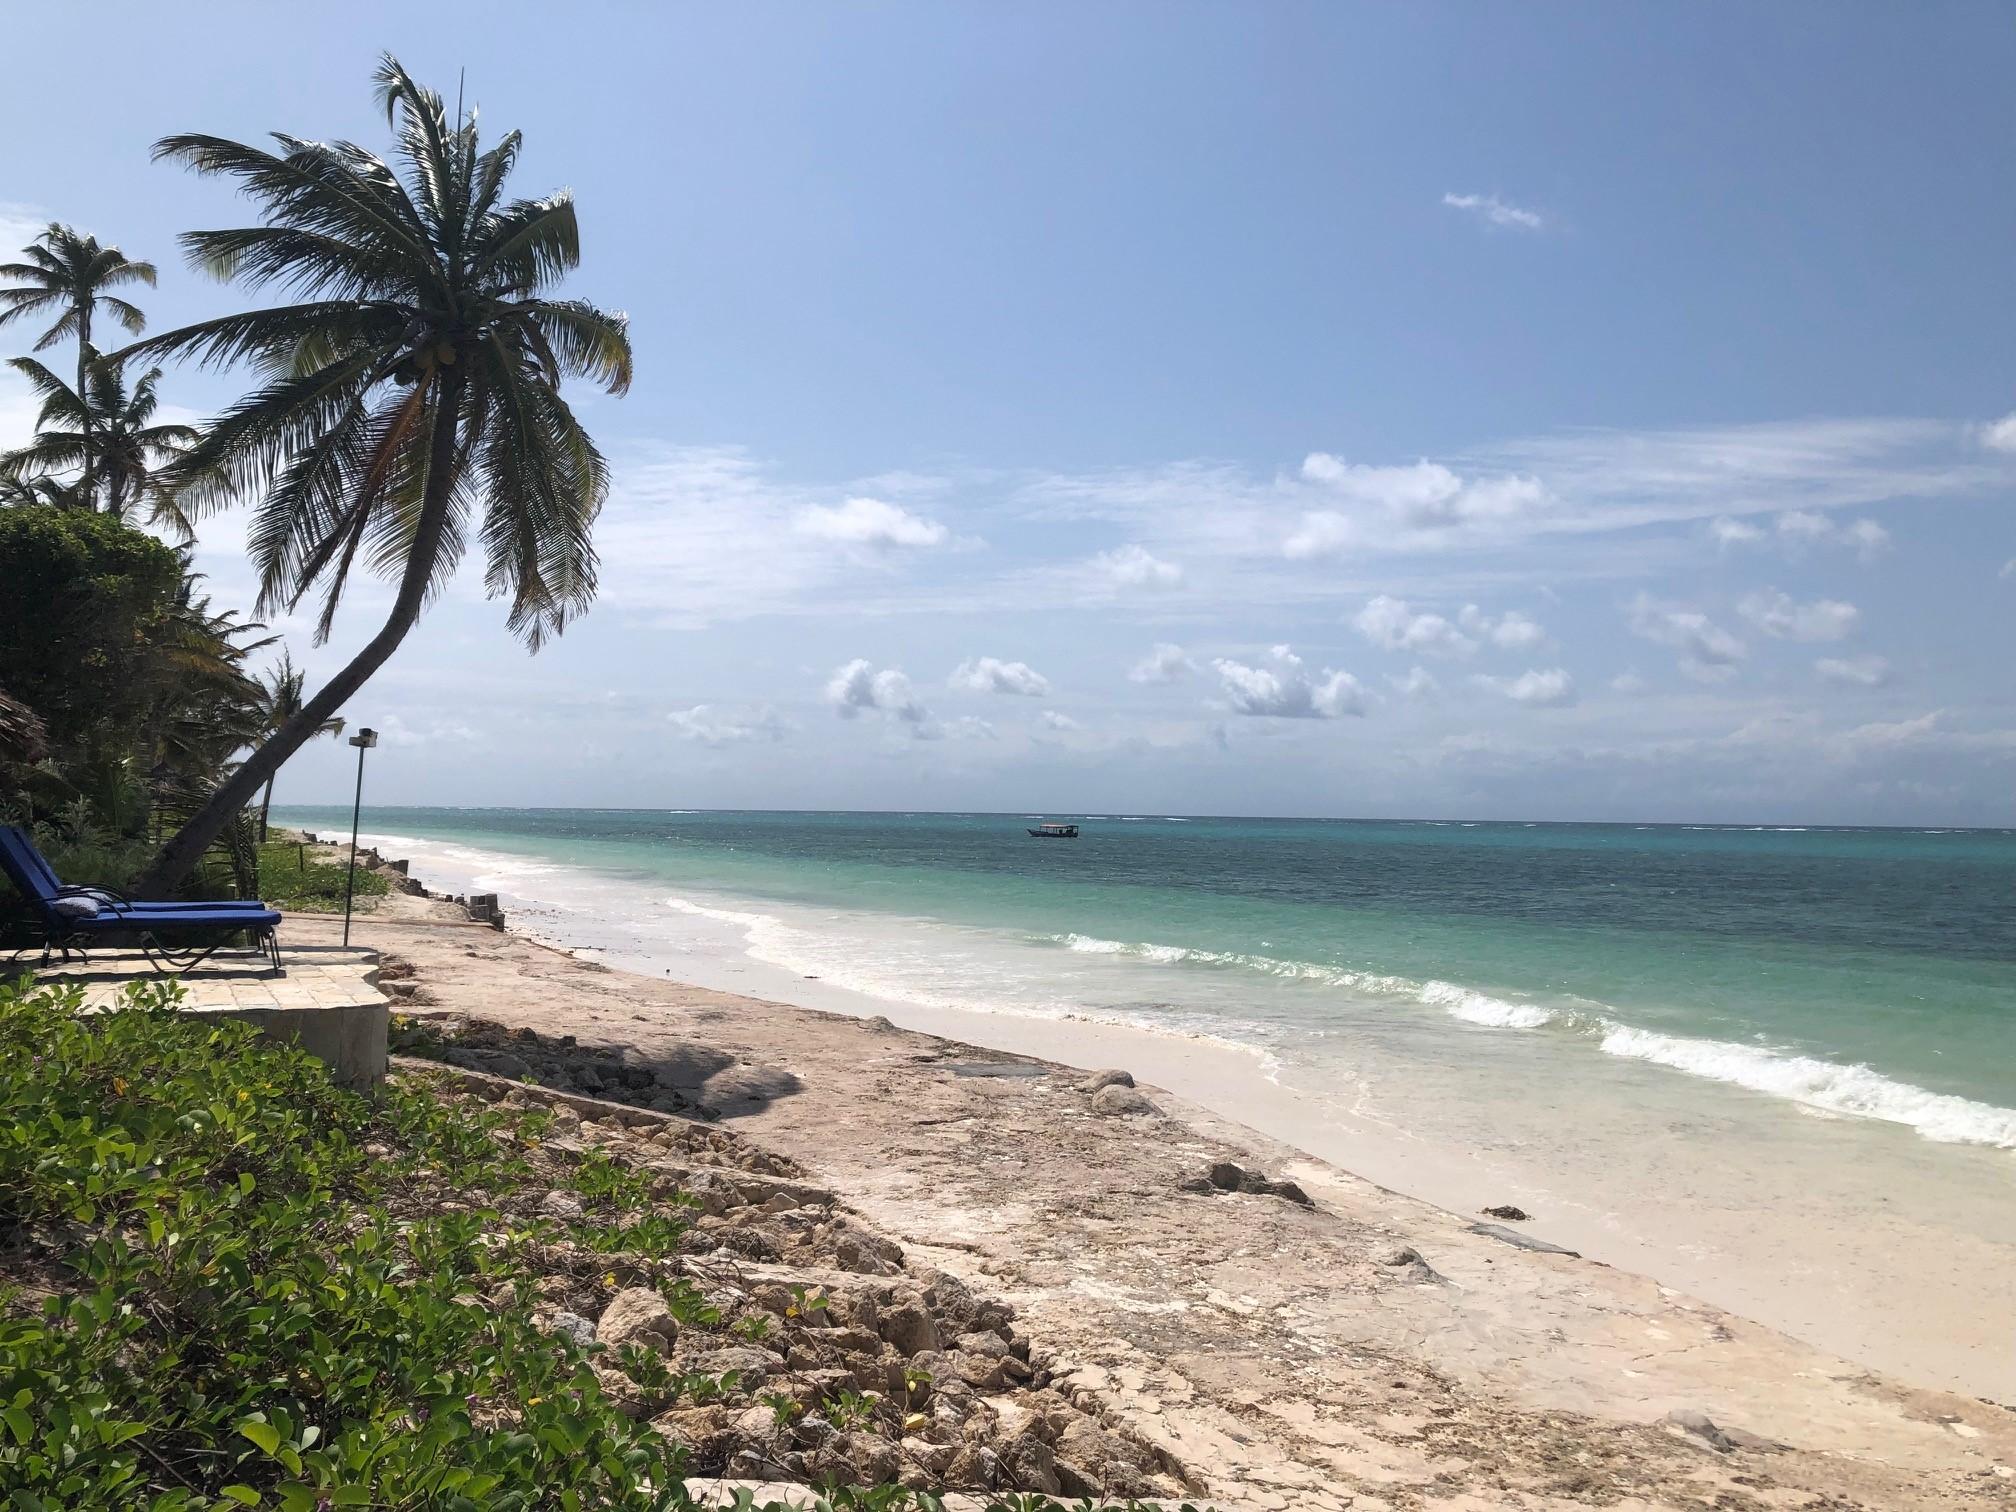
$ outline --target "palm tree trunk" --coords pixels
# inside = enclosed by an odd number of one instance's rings
[[[268,836],[268,822],[275,777],[270,775],[266,781],[261,802],[258,835],[259,843],[264,844]]]
[[[96,505],[93,492],[91,401],[87,385],[90,348],[90,325],[94,295],[87,294],[80,309],[78,341],[77,394],[82,407],[80,424],[84,445],[84,454],[78,495],[88,508],[95,511]]]
[[[360,653],[292,716],[216,790],[201,810],[172,838],[131,889],[139,898],[161,897],[186,877],[228,824],[274,776],[281,765],[318,732],[394,652],[419,618],[448,516],[460,391],[463,381],[456,369],[449,367],[439,381],[423,504],[394,605],[387,621]]]

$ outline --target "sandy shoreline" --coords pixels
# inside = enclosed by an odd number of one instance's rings
[[[903,1245],[1008,1300],[1084,1388],[1207,1480],[1223,1507],[1722,1506],[2009,1507],[2016,1490],[2016,1414],[1988,1402],[1901,1385],[1651,1281],[1586,1260],[1518,1249],[1461,1217],[1385,1189],[1206,1110],[1191,1094],[1225,1095],[1236,1056],[1171,1036],[1150,1056],[1138,1030],[973,1016],[969,1026],[938,1018],[938,1036],[614,970],[514,936],[457,924],[448,906],[404,898],[360,925],[362,942],[410,961],[424,1003],[690,1067],[688,1092],[742,1133],[802,1162]],[[1311,1210],[1271,1196],[1199,1195],[1182,1184],[1213,1159],[1232,1159],[1300,1183],[1317,1202]],[[1127,1064],[1156,1111],[1100,1117],[1065,1058]],[[303,918],[288,929],[311,940],[333,926]],[[1253,1093],[1271,1085],[1249,1057]]]
[[[798,918],[777,940],[765,905],[684,888],[640,912],[638,887],[585,869],[413,837],[384,836],[389,854],[412,855],[431,879],[459,890],[500,890],[515,931],[624,969],[810,1009],[889,1019],[909,1029],[1089,1068],[1121,1064],[1192,1103],[1365,1179],[1462,1215],[1509,1202],[1535,1214],[1533,1233],[1785,1331],[1818,1348],[1920,1385],[2016,1401],[2016,1354],[2004,1336],[2016,1323],[2016,1219],[2004,1204],[2006,1152],[1930,1144],[1900,1127],[1796,1116],[1738,1089],[1662,1075],[1641,1076],[1632,1096],[1560,1101],[1524,1080],[1515,1054],[1491,1073],[1405,1060],[1384,1064],[1356,1087],[1314,1081],[1292,1056],[1284,1067],[1255,1044],[1195,1035],[1130,1016],[1118,1021],[1072,1011],[1052,1018],[863,990],[780,963],[806,955],[798,936],[848,927],[844,919]],[[1520,1040],[1473,1029],[1479,1056],[1517,1052]],[[1430,1108],[1408,1090],[1431,1085],[1447,1098]]]

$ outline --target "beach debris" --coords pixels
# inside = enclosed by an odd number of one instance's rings
[[[1383,1266],[1400,1272],[1404,1279],[1421,1284],[1448,1284],[1448,1279],[1432,1268],[1417,1250],[1409,1246],[1401,1246],[1380,1261]]]
[[[1481,1211],[1485,1216],[1506,1221],[1529,1221],[1532,1215],[1517,1206],[1509,1205],[1486,1206]]]
[[[878,1014],[871,1016],[864,1020],[864,1026],[873,1031],[880,1033],[887,1033],[894,1032],[896,1027],[890,1019],[884,1015]]]
[[[1090,1094],[1095,1094],[1109,1086],[1132,1088],[1136,1085],[1135,1080],[1131,1073],[1123,1069],[1109,1068],[1096,1071],[1080,1085],[1082,1090]]]
[[[1106,1117],[1154,1114],[1158,1111],[1147,1098],[1130,1087],[1115,1084],[1104,1087],[1092,1096],[1091,1108],[1095,1114]]]
[[[1579,1252],[1494,1224],[1473,1223],[1467,1226],[1469,1232],[1494,1238],[1518,1248],[1539,1253],[1555,1254],[1573,1258],[1581,1258]]]
[[[1181,1190],[1206,1194],[1221,1193],[1238,1193],[1279,1197],[1301,1206],[1314,1207],[1313,1200],[1293,1181],[1270,1178],[1260,1171],[1243,1167],[1232,1161],[1213,1162],[1202,1174],[1190,1176],[1178,1184]]]

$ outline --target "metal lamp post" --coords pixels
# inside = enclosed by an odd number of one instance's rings
[[[347,950],[349,942],[358,838],[358,833],[364,764],[364,752],[377,744],[377,732],[369,728],[362,728],[347,743],[359,750],[355,796],[353,802],[353,820],[349,870],[346,877],[346,888],[343,945]]]

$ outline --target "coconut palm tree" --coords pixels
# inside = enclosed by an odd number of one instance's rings
[[[388,55],[375,73],[375,94],[396,134],[395,166],[359,146],[274,135],[274,151],[204,134],[166,137],[154,153],[206,175],[232,177],[264,213],[261,226],[186,233],[182,243],[197,267],[255,290],[278,285],[297,302],[220,317],[140,341],[119,356],[176,354],[219,366],[251,362],[263,384],[219,417],[181,463],[198,507],[255,498],[250,544],[262,582],[258,612],[293,608],[316,588],[324,594],[317,641],[324,637],[357,560],[398,584],[389,617],[358,655],[241,764],[166,848],[137,886],[148,892],[171,886],[290,755],[317,732],[398,647],[473,540],[484,555],[487,589],[509,600],[508,626],[534,650],[590,604],[596,583],[591,528],[608,488],[606,463],[560,393],[563,378],[582,377],[620,394],[631,381],[631,353],[623,318],[550,291],[580,261],[576,214],[569,194],[507,200],[503,192],[522,145],[515,131],[481,152],[473,113],[450,124],[441,101]]]
[[[87,368],[87,388],[80,394],[35,358],[11,358],[8,365],[24,375],[42,400],[33,442],[0,458],[0,479],[25,483],[79,467],[74,491],[87,504],[95,502],[94,484],[102,487],[105,510],[124,520],[131,508],[144,504],[152,521],[172,529],[184,542],[193,538],[193,528],[177,502],[167,465],[185,453],[200,437],[196,428],[179,424],[150,424],[158,408],[159,368],[148,371],[129,391],[119,366],[95,356]]]
[[[286,726],[300,711],[305,703],[305,672],[295,667],[288,652],[283,651],[279,664],[268,672],[262,680],[259,704],[261,738],[267,738]],[[260,803],[258,834],[261,843],[267,838],[269,815],[276,773],[268,776]],[[341,734],[346,722],[339,717],[326,720],[314,733],[315,737]]]
[[[156,286],[156,268],[149,262],[130,260],[117,247],[108,247],[68,226],[53,223],[21,253],[25,261],[0,264],[0,279],[13,280],[15,287],[0,288],[0,327],[22,317],[57,315],[33,349],[43,351],[70,337],[78,341],[76,392],[88,390],[88,366],[95,355],[92,330],[94,315],[102,312],[137,336],[145,327],[145,315],[135,304],[104,291],[136,283]],[[87,496],[92,490],[90,458],[86,459],[82,485]]]

